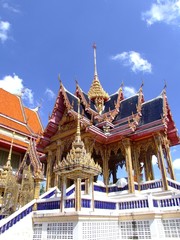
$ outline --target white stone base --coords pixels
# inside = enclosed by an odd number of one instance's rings
[[[74,213],[58,214],[43,214],[43,218],[40,214],[34,215],[34,231],[33,240],[41,240],[62,239],[85,240],[108,240],[131,239],[151,239],[155,240],[164,239],[180,239],[180,219],[163,219],[161,214],[143,214],[143,216],[138,214],[129,214],[121,216],[117,215],[106,214],[102,215],[102,214],[96,215],[92,213],[89,215],[81,213]]]

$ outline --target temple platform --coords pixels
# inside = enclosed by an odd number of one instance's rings
[[[138,186],[135,182],[135,193],[128,194],[128,184],[122,188],[115,185],[104,186],[98,183],[94,183],[94,194],[93,198],[84,192],[85,187],[83,182],[81,185],[81,211],[75,211],[75,186],[73,185],[66,190],[66,196],[64,202],[64,208],[63,213],[61,207],[61,193],[57,187],[52,188],[47,192],[40,196],[40,198],[32,201],[18,210],[7,218],[1,219],[0,224],[0,240],[12,239],[25,240],[66,239],[89,240],[142,239],[180,239],[180,184],[172,180],[168,179],[169,191],[163,191],[161,180],[151,181],[140,184],[140,190],[137,189]]]

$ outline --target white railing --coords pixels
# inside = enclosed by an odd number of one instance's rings
[[[24,206],[22,207],[18,210],[6,218],[2,219],[0,222],[0,235],[6,231],[18,222],[29,214],[33,211],[34,204],[36,203],[36,199],[33,200]],[[53,196],[57,190],[57,187],[54,187],[45,193],[40,196],[40,199],[47,199],[49,197]]]

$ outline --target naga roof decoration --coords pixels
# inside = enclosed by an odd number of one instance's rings
[[[166,90],[166,85],[163,90],[161,96],[162,94],[163,104],[163,112],[161,117],[162,119],[163,125],[164,123],[165,130],[164,130],[167,135],[168,135],[169,139],[171,139],[171,145],[174,142],[173,146],[175,143],[177,138],[179,138],[176,127],[175,128],[175,124],[172,117],[172,114],[169,107],[167,99]]]
[[[78,84],[76,80],[76,95],[81,101],[81,102],[84,106],[85,107],[85,111],[86,111],[92,115],[93,116],[100,115],[97,112],[93,103],[89,98],[87,94],[84,93]]]
[[[137,111],[135,115],[132,111],[132,119],[131,121],[129,116],[128,121],[129,127],[132,129],[133,133],[136,129],[138,125],[142,115],[141,111],[142,107],[142,103],[144,102],[144,98],[142,90],[143,84],[142,84],[139,90],[138,95],[138,102],[136,106],[136,109]]]
[[[29,146],[26,152],[19,168],[17,174],[18,181],[21,181],[23,172],[26,167],[27,166],[31,166],[32,171],[33,173],[34,179],[43,179],[42,166],[41,161],[40,163],[39,157],[36,150],[35,141],[34,142],[31,138],[30,141]]]

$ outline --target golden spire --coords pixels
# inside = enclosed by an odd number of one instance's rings
[[[11,142],[10,150],[8,156],[8,158],[5,166],[4,167],[4,168],[8,169],[6,168],[10,169],[11,167],[11,162],[12,150],[14,139],[15,132],[13,132],[13,134]]]
[[[98,78],[97,70],[96,57],[96,44],[93,44],[94,54],[94,78],[89,91],[88,94],[89,99],[95,102],[96,107],[99,113],[101,113],[103,109],[104,105],[104,102],[108,100],[109,98],[109,94],[104,91]]]
[[[87,153],[85,148],[84,143],[81,139],[80,124],[80,101],[78,98],[78,118],[76,134],[75,139],[72,144],[72,147],[70,151],[67,155],[59,164],[54,167],[54,171],[59,173],[61,174],[69,172],[69,177],[74,178],[74,179],[78,176],[82,178],[86,178],[90,175],[96,176],[102,172],[102,170],[98,163],[95,163],[90,153]]]
[[[78,97],[78,116],[77,129],[76,135],[79,136],[80,136],[80,100]]]
[[[97,70],[96,57],[96,45],[94,42],[93,46],[94,52],[94,76],[97,76]]]

